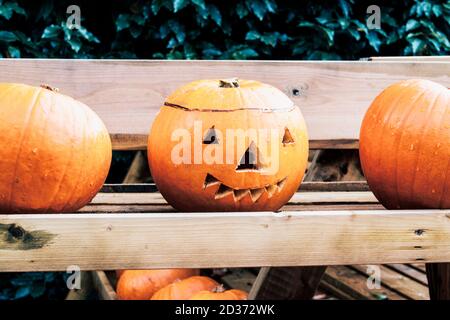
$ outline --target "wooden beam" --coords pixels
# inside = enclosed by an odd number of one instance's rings
[[[47,83],[60,88],[61,92],[72,96],[92,107],[104,121],[112,137],[114,148],[118,150],[134,150],[146,148],[146,138],[154,118],[167,95],[176,88],[190,81],[206,78],[219,78],[238,77],[258,80],[271,84],[284,91],[301,108],[306,120],[312,147],[329,148],[356,148],[361,120],[372,100],[387,86],[400,80],[417,77],[433,80],[450,88],[449,62],[445,60],[436,62],[424,62],[330,61],[169,61],[147,60],[120,60],[0,59],[0,82],[18,82],[36,85]]]
[[[378,201],[375,197],[372,192],[337,192],[296,192],[289,201],[288,205],[314,204],[341,203],[378,203]],[[148,204],[167,204],[167,202],[160,193],[98,193],[91,202],[91,205],[111,205]]]
[[[341,181],[332,182],[312,181],[303,181],[300,187],[299,192],[304,192],[313,191],[317,192],[330,191],[371,191],[366,181]],[[157,186],[153,183],[137,183],[132,184],[105,184],[102,188],[100,192],[105,193],[112,193],[116,192],[129,193],[146,193],[157,192]]]
[[[438,62],[450,62],[450,56],[446,55],[448,56],[397,56],[375,57],[371,57],[367,59],[370,61],[388,61],[397,62],[401,61],[406,62],[433,62],[431,61]]]
[[[92,274],[93,284],[98,293],[100,299],[103,300],[117,300],[117,295],[108,278],[105,272],[103,271],[93,271]]]
[[[202,213],[84,214],[0,215],[0,271],[40,271],[65,270],[68,265],[78,265],[82,270],[164,268],[272,266],[300,266],[389,263],[450,262],[450,210],[356,211],[344,211],[258,212]]]
[[[265,277],[259,286],[258,291],[254,295],[254,300],[310,300],[314,295],[327,266],[307,266],[305,267],[279,267],[269,268],[266,274],[262,273]]]
[[[429,290],[431,300],[450,300],[450,263],[427,263],[426,268]]]

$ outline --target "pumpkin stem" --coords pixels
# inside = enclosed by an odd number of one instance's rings
[[[219,80],[219,87],[222,88],[238,88],[239,86],[239,79],[237,78],[229,78],[231,79],[227,79]]]
[[[217,286],[211,290],[211,292],[216,293],[220,293],[225,292],[225,288],[224,288],[223,284],[219,284],[221,285]]]
[[[41,84],[40,87],[54,92],[59,92],[59,88],[53,87],[47,84]]]

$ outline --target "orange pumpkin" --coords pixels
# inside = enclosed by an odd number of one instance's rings
[[[277,210],[288,201],[300,185],[307,165],[308,143],[306,126],[300,111],[284,93],[274,87],[257,81],[231,79],[227,80],[205,80],[195,81],[180,88],[170,95],[154,121],[148,140],[149,163],[154,180],[160,192],[169,203],[178,210],[189,211],[244,211]]]
[[[116,270],[116,277],[117,279],[121,277],[121,276],[125,270]]]
[[[202,276],[194,276],[187,279],[176,281],[164,287],[159,290],[152,296],[151,300],[188,300],[192,296],[198,292],[203,291],[210,291],[220,285],[217,282],[210,278]]]
[[[193,295],[189,300],[247,300],[248,296],[248,293],[241,290],[234,289],[228,290],[224,290],[223,286],[219,286],[209,291],[201,291]]]
[[[120,300],[149,300],[155,292],[173,282],[179,280],[200,274],[198,269],[157,269],[155,270],[124,270],[117,283],[117,295]]]
[[[0,213],[11,213],[73,212],[84,206],[94,197],[104,183],[109,170],[112,154],[111,141],[107,130],[101,119],[86,105],[70,97],[56,92],[48,86],[34,87],[22,84],[0,83]]]
[[[365,115],[360,132],[360,155],[362,167],[370,188],[378,199],[386,208],[393,209],[422,208],[450,208],[450,94],[448,89],[441,85],[427,80],[406,80],[392,85],[386,89],[375,99]]]

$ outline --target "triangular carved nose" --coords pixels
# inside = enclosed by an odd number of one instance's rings
[[[288,128],[285,128],[285,130],[282,142],[285,146],[287,144],[291,144],[295,143],[295,142]]]
[[[236,171],[249,170],[254,170],[256,171],[261,169],[262,167],[262,160],[261,155],[255,143],[252,141],[250,145],[247,149],[243,156],[242,156],[238,166],[236,167]]]
[[[216,131],[215,130],[215,126],[213,125],[207,132],[203,140],[203,144],[217,144],[219,143],[217,137]]]

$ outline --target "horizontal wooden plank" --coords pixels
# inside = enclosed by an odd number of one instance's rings
[[[320,203],[324,204],[329,203],[379,203],[373,194],[374,193],[368,192],[296,192],[287,204],[311,204]],[[92,200],[91,204],[99,205],[102,204],[121,204],[125,205],[134,204],[167,204],[167,202],[160,193],[100,193]]]
[[[450,262],[450,210],[412,210],[394,211],[381,210],[377,211],[304,211],[300,212],[172,213],[137,214],[55,214],[31,215],[0,215],[0,271],[39,271],[64,270],[70,265],[77,265],[84,270],[106,270],[110,269],[196,267],[292,266],[397,263],[432,262]]]
[[[396,62],[401,61],[412,62],[410,61],[423,62],[429,62],[433,61],[440,62],[450,62],[450,56],[446,55],[448,56],[397,56],[375,57],[371,57],[367,59],[370,61],[392,61]]]
[[[259,80],[273,85],[286,92],[301,109],[305,117],[313,147],[357,147],[357,142],[361,120],[366,110],[376,95],[387,86],[399,80],[417,77],[434,80],[450,88],[450,63],[445,60],[441,62],[343,61],[172,61],[146,60],[83,60],[1,59],[0,64],[0,82],[21,82],[34,85],[47,83],[84,102],[93,108],[104,121],[112,136],[114,148],[118,150],[133,150],[145,148],[147,135],[154,117],[168,94],[181,85],[193,80],[207,78],[226,78],[235,77]]]
[[[339,181],[333,182],[311,181],[303,181],[299,189],[299,192],[306,192],[315,191],[319,192],[328,191],[371,191],[366,181]],[[158,192],[156,185],[153,183],[137,183],[135,184],[105,184],[102,188],[100,192],[105,193],[124,192],[131,193],[154,192]]]

